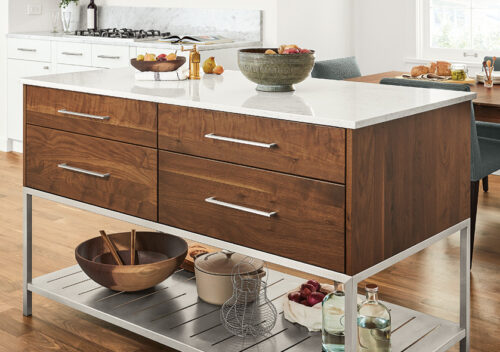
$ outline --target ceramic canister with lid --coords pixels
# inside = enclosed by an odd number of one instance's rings
[[[233,288],[232,275],[234,266],[246,259],[244,264],[243,271],[251,277],[259,278],[266,274],[263,270],[264,262],[257,259],[253,259],[248,263],[248,257],[240,254],[227,251],[204,254],[196,258],[194,263],[197,289],[199,297],[204,301],[211,304],[218,305],[224,304],[233,295]],[[239,271],[242,272],[240,264]]]

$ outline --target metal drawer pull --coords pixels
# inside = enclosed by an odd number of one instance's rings
[[[36,49],[24,48],[17,48],[18,51],[29,52],[34,52],[38,51]]]
[[[248,145],[255,146],[263,148],[272,148],[277,146],[277,144],[275,143],[263,143],[245,140],[226,137],[216,135],[212,133],[208,134],[207,134],[203,137],[217,140],[231,142],[235,143]]]
[[[229,203],[221,201],[215,199],[215,197],[210,197],[205,199],[205,202],[218,205],[225,207],[242,211],[262,216],[270,218],[274,216],[278,213],[276,212],[266,212],[258,210]]]
[[[83,56],[83,53],[71,52],[62,52],[61,54],[65,55],[74,56]]]
[[[108,120],[111,118],[108,116],[103,116],[93,115],[82,113],[75,112],[64,110],[66,109],[57,110],[59,111],[57,112],[60,113],[68,115],[72,115],[81,117],[85,117],[98,120]]]
[[[106,59],[112,59],[119,60],[120,58],[120,56],[115,56],[101,55],[96,56],[99,58]]]
[[[58,164],[58,167],[64,169],[76,172],[101,178],[107,178],[111,175],[109,173],[105,173],[105,174],[95,172],[75,167],[70,166],[65,163],[61,163],[63,164]]]

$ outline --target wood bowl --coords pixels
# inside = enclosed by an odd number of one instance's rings
[[[175,272],[183,262],[187,254],[188,248],[187,242],[181,238],[173,235],[154,232],[136,232],[136,265],[121,265],[116,265],[109,251],[101,237],[93,238],[82,243],[75,249],[75,257],[82,270],[93,280],[103,286],[116,291],[134,292],[150,288],[162,282]],[[130,232],[108,234],[117,248],[120,256],[125,264],[130,264]]]
[[[142,72],[168,72],[175,71],[183,65],[186,61],[186,56],[177,56],[177,60],[163,61],[138,61],[135,59],[131,59],[131,65],[138,70]]]

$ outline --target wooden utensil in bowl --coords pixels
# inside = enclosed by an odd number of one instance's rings
[[[161,61],[138,61],[135,59],[131,59],[131,65],[138,70],[142,72],[168,72],[175,71],[179,68],[186,63],[186,57],[182,56],[177,56],[177,60]]]

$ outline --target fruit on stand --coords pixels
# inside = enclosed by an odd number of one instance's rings
[[[175,53],[171,53],[167,55],[166,58],[167,61],[172,61],[177,59],[177,55]]]
[[[269,49],[265,51],[265,54],[268,55],[274,55],[278,54],[274,51],[275,50]]]
[[[217,65],[216,64],[215,59],[214,57],[210,57],[204,61],[203,65],[203,69],[204,73],[209,74],[215,73],[214,72],[214,70]]]
[[[144,55],[138,55],[136,59],[138,61],[144,61],[145,58]]]
[[[224,70],[223,66],[219,65],[217,66],[213,69],[213,73],[218,74],[216,75],[221,75],[224,71]]]
[[[144,61],[156,61],[156,56],[153,54],[151,54],[147,53],[144,57]]]
[[[161,54],[157,56],[156,59],[158,61],[164,61],[168,60],[165,58],[167,57],[166,54]]]

